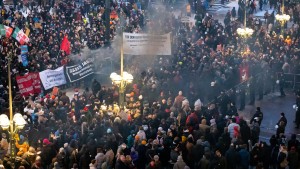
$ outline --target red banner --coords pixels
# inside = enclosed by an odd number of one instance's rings
[[[41,91],[41,87],[39,78],[39,74],[37,73],[29,73],[29,74],[22,76],[16,76],[16,78],[20,93],[23,96],[28,96],[32,94],[39,94]]]
[[[16,76],[17,83],[19,88],[20,94],[23,96],[27,96],[31,94],[34,94],[34,91],[32,83],[33,82],[31,77],[28,73],[28,75],[22,76]]]

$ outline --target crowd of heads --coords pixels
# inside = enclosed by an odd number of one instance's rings
[[[114,38],[117,28],[133,33],[172,33],[172,57],[158,57],[154,66],[145,70],[137,69],[133,66],[129,66],[135,75],[134,85],[129,85],[126,90],[125,108],[121,108],[117,105],[119,97],[118,86],[106,87],[96,80],[92,81],[91,86],[83,90],[75,89],[71,98],[62,90],[56,95],[48,94],[14,99],[14,113],[21,112],[29,124],[15,138],[18,151],[15,166],[23,168],[114,168],[190,168],[217,167],[222,168],[275,167],[284,167],[287,156],[290,167],[298,167],[299,143],[294,135],[289,141],[284,134],[287,121],[283,113],[279,121],[276,135],[272,136],[269,143],[259,141],[260,127],[263,117],[262,110],[258,107],[249,124],[239,113],[235,105],[237,92],[236,86],[240,81],[239,69],[245,65],[249,67],[249,75],[255,83],[262,83],[271,88],[276,80],[276,72],[299,72],[299,28],[297,16],[293,15],[293,26],[285,29],[284,34],[280,37],[280,27],[273,21],[267,20],[268,26],[250,15],[247,19],[247,26],[255,30],[253,36],[245,40],[239,37],[235,31],[243,23],[240,17],[236,18],[227,13],[230,18],[224,25],[215,20],[211,14],[199,13],[195,16],[195,24],[182,23],[170,10],[162,11],[158,8],[150,8],[145,11],[137,9],[137,5],[128,5],[112,3],[111,9],[116,10],[125,21],[113,20],[110,24],[110,39]],[[80,49],[86,47],[94,49],[106,46],[103,3],[97,4],[86,2],[81,6],[72,1],[66,1],[38,7],[34,4],[22,4],[9,9],[2,8],[2,23],[14,27],[30,30],[29,55],[28,54],[29,65],[25,68],[16,56],[20,53],[19,44],[11,38],[2,38],[1,72],[1,82],[0,91],[1,111],[4,112],[7,100],[7,57],[9,52],[13,52],[12,65],[12,76],[49,69],[72,63],[71,59],[60,49],[60,42],[66,34],[70,41],[73,54],[80,53]],[[10,152],[8,133],[3,130],[1,142],[2,165],[9,169],[12,162],[9,158]],[[293,14],[297,13],[297,8],[286,6]],[[13,94],[17,95],[18,88],[13,86]],[[211,102],[207,106],[202,103]],[[262,76],[256,77],[262,72]]]

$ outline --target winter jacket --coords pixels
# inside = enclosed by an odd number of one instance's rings
[[[179,160],[181,161],[178,161],[174,164],[173,169],[185,169],[183,168],[187,165],[186,164],[183,160]]]

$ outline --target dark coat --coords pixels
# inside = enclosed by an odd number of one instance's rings
[[[299,167],[299,163],[298,158],[299,160],[299,156],[298,152],[294,151],[290,151],[289,153],[288,151],[288,156],[287,160],[289,161],[289,169],[298,169]]]
[[[117,160],[116,162],[115,169],[129,169],[129,167],[124,163],[120,160]]]
[[[241,161],[239,160],[240,156],[239,158],[239,153],[236,151],[235,151],[234,147],[230,147],[225,154],[225,155],[227,162],[227,168],[235,169],[237,166],[237,161]]]
[[[247,169],[249,168],[250,160],[250,154],[246,149],[242,148],[239,152],[240,160],[239,162],[241,169]]]
[[[138,155],[139,157],[137,163],[137,168],[144,169],[146,165],[146,158],[147,160],[146,155],[147,147],[144,145],[139,145],[137,148]]]
[[[281,165],[280,165],[287,157],[286,153],[282,152],[279,152],[279,154],[277,160],[277,169],[285,169],[285,167],[281,167]]]
[[[56,152],[52,144],[47,144],[49,145],[44,145],[42,148],[41,153],[41,157],[42,165],[44,166],[48,166],[52,163],[52,159],[56,156]]]
[[[227,162],[225,157],[222,156],[218,158],[216,160],[215,166],[214,164],[214,169],[227,169]]]

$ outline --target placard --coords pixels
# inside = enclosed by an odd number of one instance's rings
[[[162,35],[141,34],[127,33],[123,33],[123,48],[124,54],[137,55],[171,55],[171,46],[170,33]]]
[[[66,84],[66,79],[64,73],[64,68],[63,66],[54,70],[50,70],[48,69],[39,73],[41,81],[45,89],[46,90],[47,90],[53,87],[58,86],[65,84]]]
[[[66,72],[68,79],[70,82],[74,82],[90,75],[94,73],[93,59],[91,58],[89,58],[81,63],[73,66],[66,66]]]

